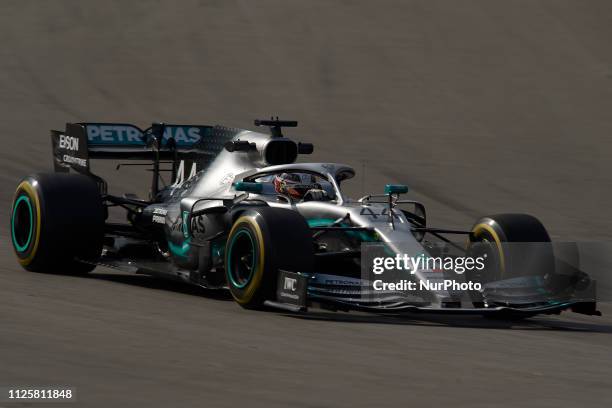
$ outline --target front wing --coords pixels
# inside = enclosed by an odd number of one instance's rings
[[[278,309],[293,312],[306,312],[310,306],[337,311],[356,311],[383,314],[397,314],[395,315],[418,313],[478,315],[505,317],[528,317],[540,314],[559,314],[563,311],[568,310],[587,315],[602,315],[596,308],[596,303],[590,300],[570,299],[551,299],[547,301],[517,303],[504,305],[498,304],[467,307],[463,303],[455,302],[432,304],[425,304],[416,300],[407,300],[399,296],[385,295],[375,298],[363,298],[356,292],[345,291],[341,293],[331,290],[326,293],[322,292],[320,287],[313,286],[309,281],[309,276],[304,274],[280,270],[278,280],[276,301],[267,301],[265,305]],[[596,290],[593,283],[592,291]]]

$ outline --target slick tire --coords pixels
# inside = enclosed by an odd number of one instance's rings
[[[233,297],[242,307],[253,309],[260,308],[266,300],[275,299],[276,293],[278,270],[311,273],[314,268],[314,255],[312,233],[303,217],[296,211],[267,207],[261,207],[241,213],[234,222],[228,237],[225,250],[225,270],[228,287]]]
[[[541,222],[535,217],[525,214],[500,214],[481,218],[473,225],[468,254],[473,257],[486,256],[485,269],[484,273],[471,272],[469,278],[484,283],[506,279],[527,276],[541,276],[545,278],[552,275],[555,269],[555,261],[552,246],[538,243],[551,243],[550,236]],[[472,294],[474,307],[484,307],[480,293]],[[488,317],[507,319],[521,319],[527,316],[515,316],[503,315]],[[518,243],[513,245],[508,243]]]
[[[492,251],[487,254],[496,264],[495,275],[490,277],[497,279],[502,278],[550,273],[554,270],[554,258],[551,245],[528,244],[532,243],[551,243],[550,236],[541,222],[533,216],[525,214],[500,214],[481,218],[474,225],[471,232],[471,245],[473,249],[475,243],[481,243],[490,244]],[[517,245],[507,245],[507,243],[517,243]]]
[[[12,204],[10,221],[11,241],[20,265],[27,270],[37,272],[79,274],[86,273],[94,269],[95,265],[78,260],[97,260],[101,254],[104,235],[105,211],[96,182],[84,175],[56,173],[31,175],[24,179],[17,187]]]

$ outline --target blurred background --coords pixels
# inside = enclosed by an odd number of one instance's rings
[[[273,115],[300,121],[300,127],[289,134],[316,143],[314,160],[346,162],[359,172],[351,187],[353,194],[381,191],[385,182],[405,182],[428,206],[432,222],[467,227],[480,215],[502,212],[529,212],[541,218],[555,237],[565,239],[612,238],[608,204],[612,196],[612,136],[612,4],[608,1],[409,1],[186,1],[61,1],[53,2],[3,1],[0,7],[1,36],[0,59],[0,116],[5,144],[0,174],[7,187],[2,189],[3,203],[12,195],[12,187],[23,174],[50,167],[48,128],[62,128],[67,121],[100,121],[127,122],[145,126],[152,122],[218,124],[253,129],[253,119]],[[141,178],[121,172],[116,187],[127,191],[141,188]]]

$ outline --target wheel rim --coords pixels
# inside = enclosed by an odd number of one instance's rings
[[[22,253],[26,251],[30,245],[34,231],[33,214],[34,213],[32,205],[29,198],[25,195],[19,196],[15,202],[11,221],[12,237],[13,243],[17,251]]]
[[[241,289],[247,286],[252,279],[257,261],[257,254],[255,248],[255,243],[249,230],[245,229],[240,229],[235,234],[230,241],[228,259],[228,274],[232,285],[237,288]]]

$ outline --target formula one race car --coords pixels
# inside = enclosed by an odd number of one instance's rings
[[[561,273],[545,227],[531,215],[511,214],[483,217],[468,231],[428,228],[423,204],[399,198],[409,190],[405,185],[387,185],[384,193],[350,201],[342,192],[342,183],[356,174],[350,166],[333,163],[296,163],[297,156],[313,153],[313,144],[295,142],[282,134],[283,127],[297,127],[296,121],[277,120],[256,120],[254,125],[270,127],[270,134],[217,126],[154,124],[145,130],[129,124],[91,123],[68,123],[64,131],[51,131],[55,173],[29,175],[17,187],[11,212],[12,243],[20,265],[29,271],[87,273],[99,265],[137,273],[177,279],[207,288],[228,289],[238,304],[248,308],[273,307],[296,312],[315,306],[336,310],[356,310],[387,313],[430,311],[527,316],[570,309],[583,314],[597,314],[593,282],[586,274],[568,265]],[[495,272],[485,276],[480,272],[461,275],[462,283],[479,279],[482,285],[461,290],[446,286],[447,274],[435,267],[421,267],[400,275],[401,280],[428,284],[411,291],[399,290],[400,285],[384,285],[367,262],[368,255],[382,254],[390,259],[408,255],[482,256]],[[90,170],[91,159],[138,160],[149,166],[153,176],[147,200],[131,194],[120,196],[108,194],[107,182]],[[124,208],[127,222],[109,222],[110,207]],[[507,245],[515,243],[545,245],[540,251],[529,249],[517,254]],[[451,242],[449,234],[463,234],[468,245]],[[160,187],[161,173],[171,173],[172,184]],[[509,276],[510,268],[520,272]]]

